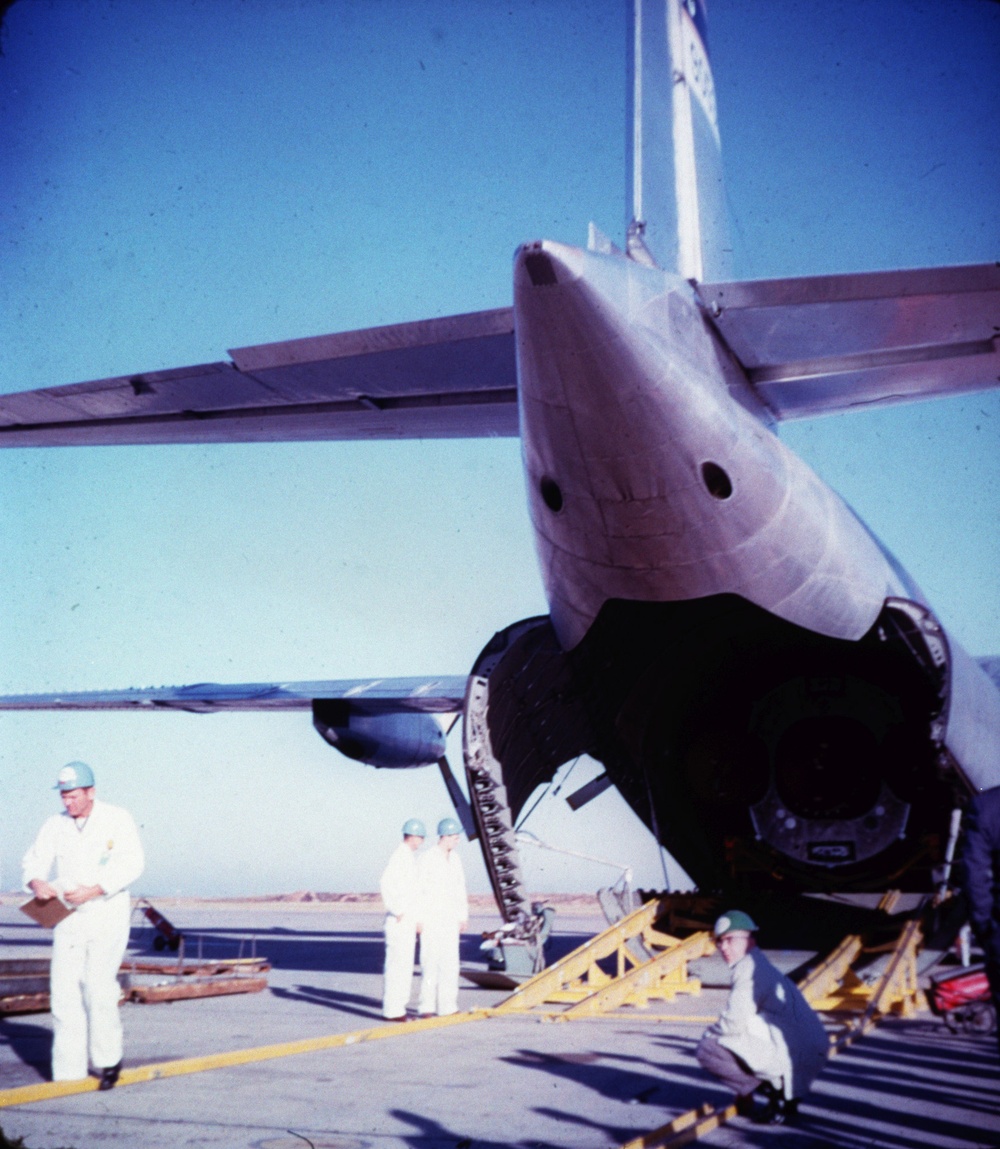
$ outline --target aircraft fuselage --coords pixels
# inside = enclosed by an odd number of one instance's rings
[[[942,769],[942,717],[948,677],[933,642],[936,624],[915,588],[845,503],[772,432],[769,415],[720,341],[687,280],[628,260],[546,242],[526,245],[515,258],[514,293],[522,444],[532,520],[555,633],[574,670],[594,727],[593,750],[634,809],[703,886],[725,880],[724,866],[822,885],[877,884],[939,854],[940,819],[953,802]]]

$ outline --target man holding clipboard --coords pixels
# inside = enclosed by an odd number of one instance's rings
[[[111,1089],[118,1079],[122,1060],[122,1028],[118,1010],[119,990],[117,975],[128,943],[131,909],[128,886],[142,874],[144,857],[135,823],[127,811],[96,799],[93,771],[85,762],[71,762],[60,771],[56,785],[65,810],[47,819],[23,860],[24,884],[36,897],[23,908],[33,919],[54,929],[50,984],[51,1008],[54,1029],[52,1076],[55,1081],[83,1079],[88,1075],[88,1056],[100,1079],[100,1089]]]

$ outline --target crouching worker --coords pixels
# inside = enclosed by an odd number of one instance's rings
[[[724,1012],[703,1036],[696,1053],[700,1065],[735,1092],[737,1112],[759,1123],[782,1123],[794,1117],[799,1102],[823,1067],[829,1050],[829,1040],[821,1022],[794,983],[776,969],[757,946],[753,933],[759,928],[747,914],[736,909],[721,916],[715,924],[714,934],[718,949],[732,972],[731,990]]]

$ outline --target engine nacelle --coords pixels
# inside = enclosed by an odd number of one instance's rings
[[[323,739],[347,757],[378,768],[405,769],[422,767],[438,763],[445,753],[447,736],[433,714],[406,712],[371,714],[358,713],[347,700],[317,700],[313,701],[313,725]]]

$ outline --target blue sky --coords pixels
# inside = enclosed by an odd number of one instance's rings
[[[12,391],[221,359],[227,348],[509,304],[512,252],[521,241],[542,237],[584,243],[588,219],[619,240],[625,228],[625,7],[612,2],[363,2],[22,0],[8,12],[0,68],[0,246],[0,390]],[[20,450],[0,453],[0,692],[163,684],[465,672],[495,629],[545,609],[526,513],[517,441]],[[781,3],[712,0],[709,25],[738,276],[752,278],[990,261],[1000,250],[999,5],[984,0]],[[63,761],[81,756],[96,768],[101,793],[136,812],[150,853],[145,892],[227,893],[305,888],[370,889],[405,817],[448,812],[436,772],[373,772],[327,749],[302,716],[5,715],[0,720],[0,880],[10,888],[21,852],[54,800],[49,781]],[[956,637],[974,653],[1000,653],[1000,395],[993,393],[788,426],[782,434],[850,502],[914,575]],[[658,882],[656,849],[610,792],[573,818],[559,799],[542,805],[527,827],[554,844],[634,864],[643,883]],[[536,854],[525,860],[537,889],[594,888],[614,871]],[[486,888],[475,847],[463,847],[475,888]],[[595,771],[581,763],[569,789]]]

